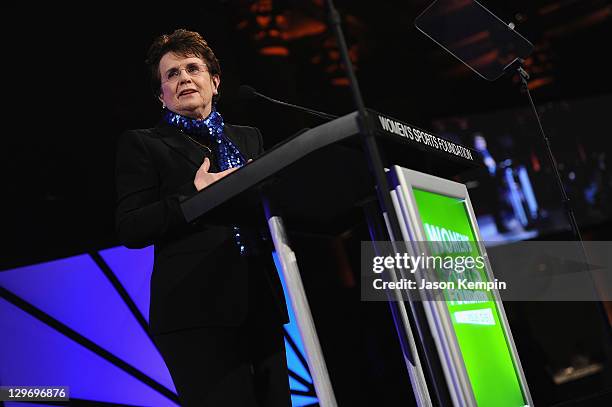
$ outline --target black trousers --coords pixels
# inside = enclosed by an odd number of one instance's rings
[[[248,323],[240,327],[206,327],[179,331],[155,336],[155,342],[166,363],[178,392],[182,407],[226,406],[255,407],[287,407],[291,406],[282,326],[258,326]]]
[[[291,403],[282,322],[270,315],[279,314],[273,303],[273,298],[261,273],[261,268],[254,267],[250,272],[249,285],[249,306],[247,320],[239,327],[200,327],[156,335],[154,340],[171,374],[183,407],[290,407]]]

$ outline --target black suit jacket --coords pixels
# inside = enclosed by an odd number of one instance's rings
[[[152,276],[149,323],[152,334],[200,326],[236,326],[244,322],[250,305],[256,304],[268,321],[281,324],[288,322],[287,311],[280,281],[268,253],[256,258],[241,256],[233,236],[232,225],[218,226],[186,222],[179,206],[179,200],[197,193],[193,181],[197,170],[203,162],[206,150],[196,144],[178,129],[164,123],[154,128],[127,131],[119,138],[116,165],[117,207],[116,212],[116,226],[120,240],[127,248],[139,248],[155,244],[155,256]],[[254,159],[264,151],[260,131],[251,127],[225,125],[224,133],[238,148],[246,159]],[[212,158],[211,172],[218,170]],[[263,216],[259,212],[252,216]]]

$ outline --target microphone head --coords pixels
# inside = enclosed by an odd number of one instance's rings
[[[257,97],[257,93],[253,87],[246,85],[241,85],[239,88],[239,98],[242,100],[249,100],[253,99]]]

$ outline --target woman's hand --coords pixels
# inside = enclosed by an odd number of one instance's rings
[[[208,171],[210,167],[210,160],[206,156],[204,161],[196,173],[194,180],[194,185],[198,191],[202,190],[216,181],[226,176],[240,168],[241,167],[236,167],[217,173],[209,173]]]

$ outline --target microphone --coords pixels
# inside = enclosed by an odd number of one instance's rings
[[[257,98],[262,98],[270,102],[299,110],[318,117],[328,120],[332,120],[338,118],[338,116],[333,115],[286,102],[271,98],[256,91],[253,87],[246,85],[241,85],[239,89],[239,95],[240,99],[245,100],[249,100]]]

